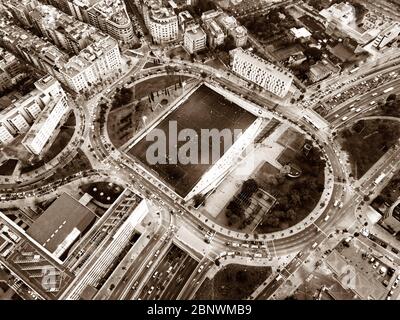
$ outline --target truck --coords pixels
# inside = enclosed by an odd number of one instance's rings
[[[373,184],[375,185],[375,186],[379,184],[386,176],[386,174],[382,173],[374,180]]]
[[[387,93],[393,90],[395,88],[391,87],[386,89],[382,92],[386,94]]]

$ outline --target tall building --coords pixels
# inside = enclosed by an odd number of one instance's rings
[[[242,77],[250,81],[251,81],[265,89],[280,97],[284,97],[288,92],[293,80],[293,75],[270,63],[262,59],[249,51],[245,51],[241,48],[237,48],[230,51],[231,59],[231,66],[233,71]]]
[[[184,46],[190,54],[200,51],[206,48],[206,43],[207,39],[206,34],[203,29],[199,26],[194,26],[191,28],[186,29],[185,33],[184,34]]]
[[[80,298],[86,287],[91,286],[95,287],[113,263],[118,257],[129,242],[132,236],[135,232],[135,228],[140,224],[151,209],[150,205],[147,200],[142,200],[139,204],[130,214],[127,218],[115,232],[109,242],[104,245],[104,250],[102,250],[99,256],[91,263],[86,264],[74,280],[64,292],[60,299],[68,300],[76,300]]]
[[[64,92],[59,82],[51,76],[47,76],[35,82],[35,89],[33,90],[10,105],[0,113],[0,143],[6,145],[12,141],[19,135],[28,131],[31,126],[38,117],[47,104],[55,97],[64,93]]]
[[[49,73],[73,90],[78,93],[84,92],[90,90],[93,85],[107,78],[120,68],[122,62],[118,42],[109,36],[101,33],[95,33],[90,35],[92,43],[71,58],[53,45],[16,26],[0,20],[0,43],[11,51],[16,53],[30,63],[42,70]]]
[[[166,43],[174,41],[178,39],[179,31],[178,17],[172,9],[163,6],[160,1],[154,0],[146,0],[142,5],[144,21],[155,43],[160,44]]]
[[[59,93],[58,95],[54,96],[41,112],[40,116],[36,119],[34,123],[22,141],[22,145],[30,152],[35,155],[40,155],[46,145],[54,135],[56,128],[60,126],[62,119],[66,120],[65,119],[68,112],[70,110],[65,93]]]

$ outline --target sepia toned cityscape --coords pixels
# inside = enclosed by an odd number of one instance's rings
[[[181,300],[204,301],[297,300],[400,300],[400,0],[0,0],[0,300]],[[167,314],[184,317],[184,311],[153,306],[146,314]],[[251,312],[241,304],[229,314]]]

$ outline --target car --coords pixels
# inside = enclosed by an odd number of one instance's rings
[[[342,121],[346,121],[348,118],[349,117],[345,116],[342,118]]]
[[[156,278],[158,276],[159,272],[157,271],[153,274],[152,278]]]
[[[172,270],[173,268],[174,267],[170,266],[167,271],[168,275]]]
[[[146,268],[151,268],[149,267],[153,264],[153,260],[149,261],[149,262],[146,266]]]
[[[377,261],[376,261],[373,266],[374,270],[375,269],[381,264]]]
[[[396,279],[392,286],[392,289],[396,289],[398,285],[399,281],[400,280]]]
[[[204,269],[204,265],[201,265],[198,270],[197,272],[199,273]]]

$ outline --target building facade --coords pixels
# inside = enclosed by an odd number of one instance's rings
[[[147,27],[155,43],[160,44],[172,42],[178,39],[179,31],[178,18],[172,9],[164,7],[157,7],[150,7],[146,13],[147,17],[148,18],[144,20],[147,21]]]
[[[24,65],[11,53],[1,48],[0,49],[0,92],[5,90],[16,84],[20,79],[24,77]]]
[[[35,155],[40,155],[45,146],[50,140],[50,138],[54,136],[55,129],[61,124],[61,120],[66,117],[65,116],[69,110],[69,106],[66,97],[64,93],[60,93],[52,98],[42,111],[40,115],[36,120],[22,141],[22,145],[30,152]]]

